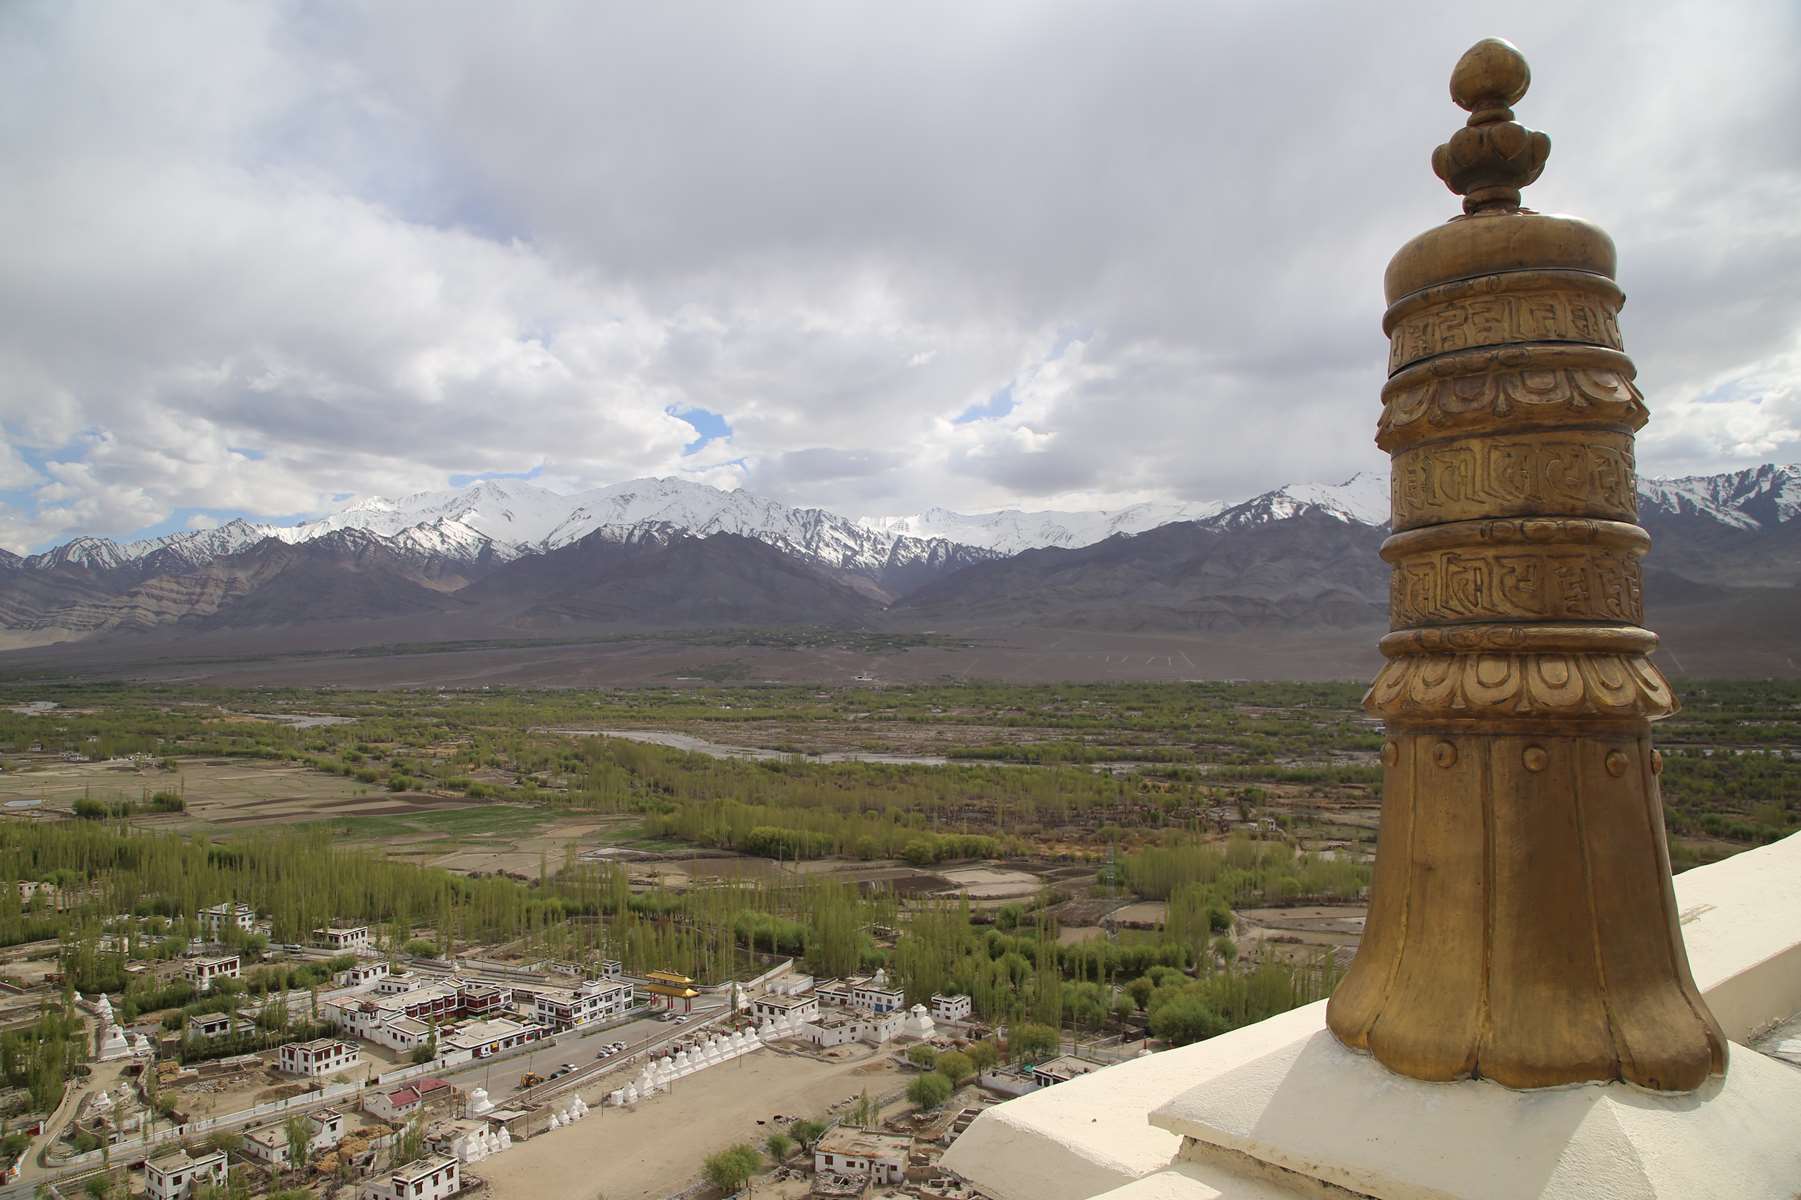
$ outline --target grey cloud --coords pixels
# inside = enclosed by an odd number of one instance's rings
[[[0,148],[13,170],[0,210],[0,425],[8,443],[70,457],[39,515],[4,513],[0,541],[16,546],[86,528],[119,534],[186,504],[288,512],[324,506],[332,495],[440,486],[450,473],[535,467],[572,484],[678,471],[855,512],[1056,503],[1061,494],[1222,498],[1383,465],[1370,445],[1382,368],[1380,273],[1395,247],[1456,209],[1426,159],[1458,122],[1443,82],[1461,49],[1491,32],[1519,41],[1535,67],[1521,119],[1553,134],[1553,157],[1530,202],[1593,217],[1620,243],[1628,335],[1656,415],[1641,456],[1648,470],[1707,470],[1796,445],[1795,376],[1801,357],[1801,151],[1781,119],[1801,97],[1790,63],[1801,12],[1789,5],[1516,5],[1503,16],[1450,6],[1078,4],[710,6],[545,3],[529,10],[419,3],[184,7],[181,21],[140,10],[23,3],[0,8]],[[686,459],[691,429],[665,411],[690,404],[723,414],[733,435]],[[950,418],[1009,385],[1021,402],[1012,414],[959,425]],[[1733,379],[1751,388],[1726,409],[1703,412],[1695,399]]]

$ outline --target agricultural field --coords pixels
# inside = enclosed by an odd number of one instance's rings
[[[710,683],[634,689],[344,691],[44,682],[0,687],[0,873],[55,884],[59,900],[0,913],[0,946],[53,942],[73,986],[115,992],[132,1012],[187,1004],[152,976],[127,978],[120,934],[136,959],[178,955],[198,906],[239,898],[263,914],[278,945],[336,919],[371,924],[387,952],[516,960],[619,958],[630,969],[673,968],[710,982],[749,975],[788,955],[825,977],[885,966],[912,996],[962,989],[985,1019],[1122,1032],[1137,1026],[1181,1042],[1323,996],[1357,944],[1378,828],[1381,730],[1359,711],[1360,686],[1349,683],[760,686]],[[1679,868],[1769,841],[1801,826],[1801,684],[1688,683],[1685,712],[1659,730],[1673,859]]]

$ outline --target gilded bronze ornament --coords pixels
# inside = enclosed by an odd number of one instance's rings
[[[1393,257],[1385,279],[1390,365],[1376,443],[1392,456],[1391,533],[1381,553],[1393,567],[1387,659],[1363,703],[1386,722],[1382,829],[1365,935],[1353,965],[1328,1004],[1328,1025],[1340,1040],[1419,1080],[1486,1078],[1520,1089],[1619,1079],[1657,1090],[1692,1090],[1725,1069],[1728,1045],[1693,982],[1676,914],[1650,723],[1678,710],[1670,685],[1649,659],[1657,637],[1644,627],[1640,563],[1650,543],[1637,518],[1633,436],[1648,418],[1619,330],[1614,245],[1595,225],[1521,208],[1519,192],[1544,170],[1550,139],[1516,123],[1512,110],[1531,82],[1526,60],[1508,42],[1488,38],[1463,55],[1451,77],[1452,97],[1471,117],[1432,157],[1433,169],[1462,200],[1465,214],[1417,237]]]

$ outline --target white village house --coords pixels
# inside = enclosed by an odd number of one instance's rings
[[[824,1134],[815,1145],[815,1173],[822,1177],[831,1175],[858,1180],[868,1180],[881,1186],[904,1183],[908,1155],[912,1140],[910,1136],[839,1125]]]
[[[252,932],[256,922],[255,910],[251,906],[242,903],[224,902],[197,910],[196,921],[203,935],[210,941],[219,941],[228,929],[235,929],[245,933]]]
[[[851,989],[851,1001],[853,1005],[878,1013],[899,1012],[905,1008],[905,995],[903,989],[889,987],[879,971],[875,981],[853,985]]]
[[[358,1061],[358,1050],[353,1044],[337,1039],[321,1038],[306,1042],[288,1043],[281,1046],[278,1053],[279,1069],[285,1073],[313,1077],[329,1075],[352,1066]]]
[[[248,1132],[244,1137],[243,1150],[245,1155],[269,1167],[283,1169],[291,1165],[286,1121]],[[335,1147],[342,1140],[344,1133],[344,1115],[336,1109],[328,1108],[302,1116],[308,1127],[307,1155]]]
[[[559,1031],[623,1016],[631,1006],[635,989],[631,984],[601,980],[585,981],[578,989],[540,989],[535,996],[535,1013],[538,1023],[550,1029]]]
[[[345,951],[369,948],[372,944],[372,937],[369,927],[365,925],[355,926],[330,926],[312,930],[315,944],[336,951]]]
[[[461,1190],[460,1164],[455,1157],[434,1155],[399,1168],[387,1176],[364,1184],[360,1200],[444,1200]]]
[[[186,1027],[188,1036],[201,1039],[210,1039],[226,1035],[232,1031],[235,1019],[230,1012],[196,1014],[188,1018]]]
[[[233,955],[197,958],[188,962],[183,973],[201,994],[209,992],[218,980],[228,978],[240,978],[241,966],[239,955]]]
[[[192,1157],[179,1148],[149,1159],[145,1164],[146,1195],[152,1200],[186,1200],[196,1185],[218,1187],[224,1184],[227,1173],[227,1156],[223,1151],[215,1150]]]
[[[966,1021],[971,1018],[973,1011],[972,997],[965,994],[934,994],[931,998],[931,1014],[935,1020],[956,1021]]]
[[[779,1021],[789,1020],[806,1021],[817,1017],[821,1011],[818,996],[794,996],[771,994],[758,997],[752,1003],[752,1014],[758,1019],[770,1018]]]
[[[444,1030],[440,1040],[440,1052],[448,1050],[467,1050],[473,1057],[484,1058],[544,1037],[545,1029],[538,1024],[519,1021],[508,1017],[496,1017],[488,1020],[471,1022]]]
[[[884,1044],[900,1034],[904,1014],[899,1010],[877,1013],[863,1008],[830,1008],[805,1022],[796,1035],[821,1048],[825,1048],[860,1041],[875,1045]]]

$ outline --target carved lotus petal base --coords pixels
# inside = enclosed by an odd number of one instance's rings
[[[1620,1079],[1654,1090],[1690,1090],[1724,1069],[1728,1044],[1693,984],[1677,921],[1656,776],[1660,767],[1644,725],[1635,730],[1559,736],[1409,728],[1396,731],[1383,753],[1385,784],[1381,834],[1365,934],[1356,960],[1328,1003],[1328,1025],[1342,1042],[1413,1078],[1439,1081],[1481,1076],[1518,1089]]]
[[[1667,680],[1643,653],[1548,650],[1410,654],[1388,660],[1363,700],[1365,710],[1393,721],[1467,722],[1503,718],[1603,718],[1648,721],[1674,714],[1678,707]]]

